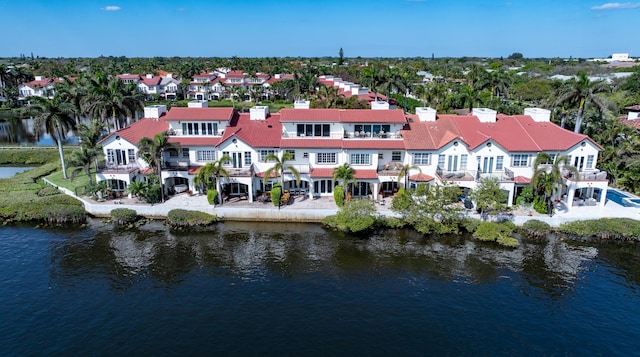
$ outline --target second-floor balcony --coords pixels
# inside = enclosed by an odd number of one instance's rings
[[[162,170],[175,171],[188,171],[191,165],[189,159],[184,158],[186,159],[169,159],[164,161],[162,165]]]
[[[126,174],[135,172],[139,170],[138,165],[134,163],[124,164],[118,164],[111,162],[112,163],[107,162],[104,167],[100,168],[97,172],[104,174]]]
[[[579,172],[577,178],[574,173],[568,170],[562,170],[562,176],[566,179],[573,181],[607,181],[607,171],[602,171],[595,169],[597,170],[591,170],[587,171]]]
[[[476,179],[476,172],[468,170],[444,170],[440,167],[437,166],[436,173],[442,180],[447,181],[472,181]]]
[[[479,181],[481,179],[494,179],[500,182],[511,182],[515,179],[513,171],[509,170],[508,168],[504,168],[504,170],[499,172],[484,173],[480,172],[476,175],[476,179]]]

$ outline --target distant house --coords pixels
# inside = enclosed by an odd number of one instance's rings
[[[629,111],[628,112],[627,116],[623,116],[619,118],[622,122],[635,128],[640,130],[640,105],[635,105],[633,106],[625,107],[625,109]]]
[[[42,76],[35,76],[35,80],[25,83],[21,84],[19,87],[19,95],[18,100],[23,101],[28,100],[29,97],[35,96],[40,97],[53,98],[55,91],[54,84],[65,79],[57,78],[53,79]]]
[[[146,95],[147,100],[153,100],[156,94],[169,100],[175,100],[179,89],[179,81],[170,73],[163,71],[163,75],[158,76],[151,74],[142,75],[134,74],[123,74],[116,76],[126,84],[136,84],[139,90]]]

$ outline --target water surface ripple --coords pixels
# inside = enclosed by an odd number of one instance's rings
[[[445,355],[466,356],[561,355],[636,355],[640,338],[639,302],[640,252],[636,246],[575,246],[551,237],[550,242],[526,242],[516,250],[505,249],[456,236],[434,239],[406,230],[378,233],[365,240],[325,231],[317,225],[248,223],[224,223],[213,233],[170,233],[158,222],[134,231],[114,231],[110,226],[94,220],[87,229],[36,229],[26,226],[0,227],[0,355],[295,355]]]

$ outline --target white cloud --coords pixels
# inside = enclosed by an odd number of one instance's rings
[[[608,10],[623,9],[627,9],[640,8],[640,3],[620,3],[614,2],[616,3],[606,3],[602,5],[594,6],[590,9],[595,10]]]
[[[107,6],[102,10],[109,11],[116,11],[121,10],[121,7],[112,5],[108,6]]]

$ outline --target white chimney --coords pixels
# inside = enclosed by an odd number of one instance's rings
[[[389,110],[389,103],[384,101],[374,101],[372,102],[371,103],[371,109],[374,110]]]
[[[479,120],[480,122],[487,123],[495,123],[496,121],[497,112],[494,110],[486,108],[473,108],[472,113],[472,115],[476,116]]]
[[[627,120],[635,120],[640,118],[640,112],[633,111],[629,111],[628,113]]]
[[[37,81],[41,81],[45,79],[45,77],[43,76],[35,76],[35,80]]]
[[[148,79],[152,79],[154,75],[152,74],[146,74],[146,78]]]
[[[167,112],[167,108],[166,105],[153,105],[145,107],[144,108],[144,117],[147,118],[156,119],[160,118],[163,114]]]
[[[193,100],[188,103],[188,108],[208,108],[208,101],[204,100]]]
[[[528,115],[529,116],[536,122],[550,122],[551,113],[550,110],[545,109],[541,108],[525,108],[524,113],[524,115]]]
[[[310,107],[310,101],[306,100],[296,100],[294,103],[294,109],[309,109]]]
[[[255,107],[250,108],[250,120],[264,120],[268,117],[269,111],[268,106],[253,106]]]
[[[428,107],[416,107],[416,113],[418,117],[421,122],[431,122],[436,121],[436,116],[437,112],[436,109],[435,109]]]

